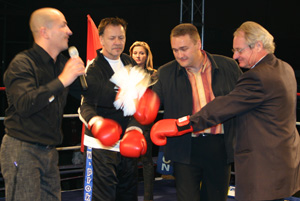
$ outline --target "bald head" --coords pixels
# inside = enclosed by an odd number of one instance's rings
[[[54,20],[58,17],[63,15],[59,10],[52,8],[42,8],[33,12],[31,15],[29,23],[30,27],[31,30],[34,38],[36,38],[41,27],[44,27],[51,28],[52,25]]]
[[[67,22],[64,15],[58,10],[54,8],[41,8],[34,11],[30,18],[30,28],[32,32],[35,43],[41,47],[55,60],[58,54],[62,51],[68,48],[69,37],[72,35],[72,31],[68,28]]]

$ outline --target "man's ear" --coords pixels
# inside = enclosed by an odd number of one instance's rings
[[[258,41],[257,43],[256,41],[255,48],[257,48],[257,51],[261,51],[263,48],[263,43],[260,41]]]
[[[49,37],[48,29],[46,27],[42,27],[39,29],[39,33],[41,37],[48,39]]]
[[[199,41],[198,39],[197,44],[200,50],[202,49],[202,44],[200,39]]]
[[[101,45],[103,44],[102,41],[103,41],[103,37],[101,36],[99,36],[100,41]]]

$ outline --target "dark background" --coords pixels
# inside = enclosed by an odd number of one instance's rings
[[[173,59],[169,41],[169,35],[172,28],[180,23],[180,0],[73,0],[0,0],[0,31],[2,71],[6,68],[9,62],[16,53],[31,46],[32,44],[32,39],[28,24],[30,13],[38,8],[47,6],[57,8],[63,12],[73,33],[70,39],[70,45],[75,45],[79,49],[81,57],[85,60],[87,19],[86,17],[89,13],[97,26],[102,18],[116,16],[123,18],[128,22],[127,41],[125,52],[127,53],[130,46],[135,40],[143,40],[149,43],[154,56],[154,63],[156,67],[161,65]],[[277,46],[276,55],[291,64],[295,69],[300,68],[298,59],[295,58],[300,44],[298,40],[300,20],[299,6],[296,5],[296,0],[289,1],[271,0],[254,0],[250,1],[236,0],[227,1],[223,0],[206,0],[204,7],[205,20],[204,25],[205,29],[204,34],[204,49],[212,53],[222,54],[231,57],[232,41],[232,35],[235,29],[243,22],[249,20],[255,21],[266,27],[274,37]],[[202,2],[198,0],[194,2]]]
[[[128,53],[129,48],[132,43],[137,40],[145,41],[150,45],[154,58],[155,69],[174,58],[170,47],[169,36],[170,32],[173,27],[180,23],[180,0],[0,0],[0,56],[1,60],[0,73],[0,86],[3,86],[2,79],[3,74],[14,55],[19,52],[32,46],[32,38],[28,23],[30,14],[37,8],[46,7],[54,7],[63,12],[73,33],[69,41],[70,46],[75,45],[78,49],[81,57],[85,61],[86,50],[87,14],[90,14],[97,27],[102,18],[117,16],[123,18],[128,22],[127,39],[124,53]],[[223,0],[206,0],[204,6],[204,49],[209,52],[228,56],[232,57],[232,35],[236,28],[242,23],[249,20],[258,22],[268,30],[274,36],[276,45],[275,55],[291,64],[295,71],[297,76],[300,69],[300,62],[297,57],[299,52],[299,30],[300,20],[299,7],[296,0],[291,1],[267,0],[250,0],[252,1],[234,0],[229,1]],[[78,143],[80,136],[81,124],[77,120],[67,119],[64,123],[65,138],[64,145],[72,145]],[[80,102],[73,97],[69,97],[69,101],[65,113],[77,113],[77,108]],[[6,99],[4,91],[0,91],[0,116],[3,117],[6,106]],[[3,134],[3,120],[0,123],[0,139]],[[188,3],[188,0],[182,2]],[[198,20],[194,23],[200,23]],[[201,34],[201,27],[199,31]]]
[[[124,53],[128,53],[129,48],[134,41],[139,40],[145,41],[150,45],[154,58],[154,66],[157,68],[167,62],[174,59],[170,46],[169,35],[172,28],[180,23],[180,0],[0,0],[0,87],[3,87],[2,77],[11,59],[19,52],[31,47],[33,41],[28,23],[30,14],[39,7],[54,7],[63,12],[73,33],[68,44],[77,47],[83,60],[86,60],[87,15],[90,14],[97,27],[102,18],[117,16],[123,18],[128,22],[127,41]],[[300,44],[299,40],[300,14],[297,0],[229,0],[205,0],[204,9],[204,33],[201,32],[201,18],[195,18],[194,24],[199,27],[199,33],[204,35],[204,49],[209,52],[232,57],[232,33],[246,20],[256,21],[267,29],[274,36],[276,45],[275,55],[291,64],[295,71],[298,81],[300,77],[300,62],[298,58]],[[81,166],[69,167],[74,157],[74,150],[60,152],[60,164],[62,189],[67,190],[82,187],[82,171]],[[74,146],[80,143],[82,123],[76,118],[64,118],[62,129],[64,133],[64,140],[62,146]],[[79,100],[69,95],[67,105],[65,109],[65,114],[76,114],[79,104]],[[7,105],[5,92],[0,90],[0,118],[3,118],[5,109]],[[0,143],[4,134],[3,120],[0,120]],[[0,176],[0,198],[4,195],[3,181]],[[153,156],[157,156],[158,147],[154,146],[153,151]],[[190,6],[190,0],[182,0],[185,6]],[[183,22],[190,22],[185,15]],[[193,0],[200,6],[201,0]],[[298,107],[297,112],[299,122],[300,114]],[[188,16],[190,11],[186,11]],[[68,55],[65,50],[64,54]]]

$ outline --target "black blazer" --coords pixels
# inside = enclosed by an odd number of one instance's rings
[[[164,110],[164,118],[171,118],[173,119],[192,114],[193,105],[192,88],[185,68],[181,67],[175,59],[159,68],[158,71],[159,80],[153,87],[153,89],[158,95],[161,101],[162,107]],[[242,73],[236,62],[230,58],[218,55],[214,55],[207,53],[208,58],[212,65],[212,87],[215,97],[228,94],[234,87],[238,78]],[[190,162],[191,144],[192,138],[190,134],[187,134],[182,136],[169,138],[167,139],[167,143],[165,149],[165,157],[174,161],[189,164]],[[235,133],[234,120],[230,120],[224,123],[224,127],[227,156],[227,163],[233,162],[233,140]]]

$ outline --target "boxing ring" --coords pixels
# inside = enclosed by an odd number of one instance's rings
[[[81,145],[77,145],[73,146],[61,146],[56,148],[59,152],[60,158],[70,157],[72,153],[72,162],[67,164],[63,163],[59,164],[59,168],[61,177],[62,189],[62,201],[76,201],[83,200],[83,195],[82,191],[83,187],[83,155],[80,150]],[[156,173],[155,177],[154,194],[154,199],[158,201],[167,201],[176,200],[176,193],[174,180],[168,180],[162,179],[160,174]],[[139,185],[138,200],[141,201],[143,200],[143,195],[142,166],[139,162]],[[78,114],[63,114],[63,125],[65,120],[70,120],[77,121],[81,128],[82,124],[80,120]],[[5,201],[4,194],[5,190],[4,185],[4,181],[0,171],[0,201]],[[230,183],[230,187],[228,197],[228,201],[234,201],[234,186],[233,188],[232,183],[234,184],[234,177]],[[292,201],[300,201],[300,198],[290,197],[285,200]],[[3,129],[2,138],[4,134],[4,129],[3,120],[6,118],[0,116],[0,120],[2,125],[3,125]],[[4,93],[6,87],[0,87],[0,93]],[[156,167],[156,161],[157,157],[155,154],[153,157],[154,164]],[[79,129],[77,132],[81,139],[82,129]],[[297,99],[300,98],[300,93],[297,93]],[[300,126],[300,122],[296,122],[296,126]],[[234,171],[231,172],[233,178],[234,176]],[[230,191],[233,190],[233,197]],[[163,113],[163,110],[158,112]]]

